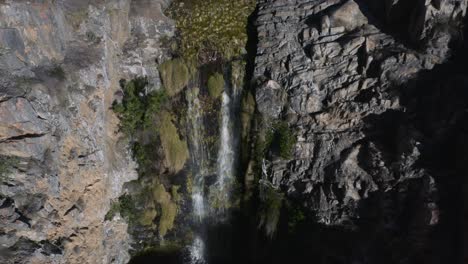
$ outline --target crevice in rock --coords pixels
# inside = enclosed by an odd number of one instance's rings
[[[44,136],[48,134],[49,133],[41,133],[35,134],[31,133],[29,134],[24,134],[7,138],[2,140],[0,140],[0,143],[16,141],[18,141],[30,138],[39,138]]]

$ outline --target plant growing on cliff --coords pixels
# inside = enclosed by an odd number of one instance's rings
[[[294,134],[293,130],[288,126],[287,122],[283,121],[278,121],[273,124],[268,128],[259,133],[263,135],[259,135],[256,142],[254,151],[255,153],[257,162],[264,158],[268,150],[278,153],[278,155],[284,159],[290,159],[296,143],[297,143],[297,139]]]
[[[19,159],[15,157],[5,156],[0,156],[0,181],[2,181],[7,180],[12,171],[13,168],[18,166],[19,162]]]
[[[120,130],[128,136],[133,137],[138,129],[144,128],[152,125],[152,116],[159,111],[167,100],[167,96],[164,90],[147,93],[146,89],[148,82],[146,78],[137,78],[128,82],[121,81],[121,85],[123,92],[123,97],[121,102],[114,101],[112,108],[117,114],[120,120]]]
[[[275,124],[274,126],[272,144],[277,144],[280,156],[285,159],[289,159],[291,158],[294,147],[297,141],[296,137],[295,137],[293,132],[286,122],[282,121]]]
[[[246,32],[248,17],[255,8],[255,0],[176,0],[169,9],[169,14],[176,22],[176,26],[179,31],[181,55],[188,59],[198,59],[200,55],[205,54],[205,57],[221,57],[228,60],[241,54],[247,42],[247,32]]]

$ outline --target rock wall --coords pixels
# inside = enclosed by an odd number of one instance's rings
[[[110,108],[114,100],[120,96],[119,80],[147,76],[152,90],[160,87],[156,61],[164,58],[165,50],[160,47],[161,37],[172,36],[173,26],[161,12],[169,3],[165,0],[148,1],[142,0],[92,1],[0,1],[0,2],[0,153],[1,157],[0,212],[0,263],[126,263],[129,259],[128,251],[131,240],[127,233],[127,225],[119,216],[110,221],[104,221],[112,200],[120,195],[123,183],[136,178],[135,166],[127,149],[127,142],[118,131],[118,120]]]
[[[257,108],[263,118],[286,120],[298,138],[292,159],[281,158],[272,151],[262,159],[262,181],[286,194],[287,198],[298,203],[324,226],[345,228],[351,230],[371,230],[376,236],[370,236],[364,247],[368,249],[378,244],[395,251],[384,258],[363,253],[322,260],[326,263],[350,263],[355,260],[359,263],[418,263],[424,258],[427,264],[459,259],[459,245],[441,246],[440,242],[461,239],[453,229],[461,228],[458,218],[453,215],[462,198],[460,188],[454,186],[463,183],[464,166],[454,166],[457,154],[466,151],[466,146],[456,139],[466,134],[461,128],[467,103],[463,87],[467,83],[461,69],[467,62],[451,59],[451,54],[461,50],[463,20],[466,14],[467,1],[408,1],[298,0],[285,1],[259,0],[256,23],[258,43],[254,75],[260,83],[255,92]],[[282,99],[281,93],[287,93],[286,99]],[[440,246],[434,250],[433,241]]]

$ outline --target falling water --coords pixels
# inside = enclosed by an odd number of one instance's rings
[[[205,258],[205,240],[204,242],[206,223],[207,219],[218,221],[224,218],[226,210],[230,206],[232,189],[235,180],[236,142],[234,127],[235,127],[235,116],[236,108],[239,103],[240,87],[232,86],[225,84],[224,91],[222,95],[221,113],[220,136],[216,170],[216,182],[209,187],[209,197],[205,196],[205,179],[209,174],[208,148],[204,142],[205,129],[203,118],[204,118],[202,105],[198,97],[199,93],[198,88],[192,88],[187,92],[189,127],[189,137],[190,141],[193,181],[192,194],[192,202],[195,226],[194,235],[194,239],[191,245],[188,249],[189,253],[189,263],[194,264],[201,264],[206,263]]]
[[[234,179],[234,163],[235,155],[233,145],[233,134],[232,127],[233,127],[231,115],[232,115],[232,101],[226,88],[222,95],[221,117],[220,138],[220,143],[217,162],[217,180],[215,186],[216,194],[218,203],[217,214],[223,213],[226,208],[229,207],[229,202],[231,189]]]
[[[205,146],[202,141],[204,132],[204,126],[202,108],[198,97],[199,89],[197,88],[191,88],[187,93],[186,97],[188,104],[188,115],[189,121],[188,123],[190,143],[193,180],[192,187],[192,199],[193,213],[195,217],[195,221],[200,226],[205,215],[205,208],[204,187],[205,183],[204,179],[207,172],[207,151]],[[189,253],[189,262],[193,264],[200,264],[205,263],[204,256],[204,248],[205,248],[203,239],[197,235],[188,249]]]

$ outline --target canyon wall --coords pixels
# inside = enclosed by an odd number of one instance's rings
[[[168,1],[133,1],[129,0],[107,1],[16,1],[0,1],[0,163],[1,170],[0,199],[0,263],[126,263],[130,257],[128,251],[132,240],[127,233],[127,224],[122,218],[116,217],[109,221],[104,220],[113,199],[121,195],[123,183],[138,178],[127,146],[128,142],[118,131],[118,119],[110,108],[114,100],[120,97],[119,80],[148,75],[150,89],[158,89],[160,84],[156,61],[164,58],[160,43],[162,36],[173,36],[173,26],[161,11],[167,7]]]

